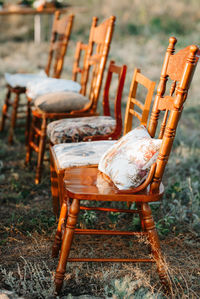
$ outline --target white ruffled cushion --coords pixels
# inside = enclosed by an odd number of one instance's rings
[[[101,157],[98,168],[100,171],[107,175],[120,190],[124,190],[137,187],[145,180],[152,164],[156,161],[161,144],[163,140],[157,139],[152,139],[147,130],[144,126],[140,126],[130,132],[124,136],[116,143]]]
[[[47,78],[43,80],[38,80],[30,81],[27,85],[27,90],[26,92],[27,96],[33,100],[34,100],[38,97],[48,93],[65,91],[80,92],[81,88],[81,85],[78,83],[74,81],[70,80],[59,79],[53,78]]]
[[[26,88],[28,83],[29,82],[33,80],[39,80],[47,78],[46,72],[42,71],[36,74],[27,74],[29,73],[15,74],[5,73],[5,77],[6,83],[10,85],[12,88],[17,87]]]
[[[82,109],[89,103],[89,99],[81,94],[79,93],[73,92],[67,91],[69,92],[53,92],[49,94],[46,94],[37,98],[34,102],[34,104],[36,108],[49,113],[53,113],[70,112],[74,110],[78,110]]]
[[[90,116],[92,117],[69,118],[59,120],[51,122],[47,127],[47,134],[50,140],[54,144],[64,143],[71,142],[78,142],[83,141],[83,138],[87,136],[101,135],[105,135],[109,134],[113,132],[115,128],[116,122],[112,117],[106,116]]]
[[[108,141],[81,142],[79,143],[66,143],[58,144],[53,146],[53,150],[56,157],[56,160],[58,164],[57,166],[61,169],[65,169],[71,167],[81,166],[96,165],[98,164],[101,157],[116,141],[106,140]]]

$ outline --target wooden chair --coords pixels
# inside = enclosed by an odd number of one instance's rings
[[[97,26],[97,17],[93,18],[93,24],[90,33],[89,41],[87,47],[83,45],[82,49],[86,47],[86,51],[85,64],[82,70],[80,70],[81,74],[81,92],[84,96],[87,92],[87,85],[90,81],[89,102],[87,106],[80,110],[73,110],[67,114],[66,112],[60,113],[49,113],[36,108],[33,109],[32,112],[33,119],[29,138],[29,142],[27,148],[26,159],[26,163],[29,163],[31,159],[31,155],[33,150],[37,153],[37,162],[35,183],[38,184],[41,178],[44,154],[46,145],[46,135],[47,121],[52,120],[66,118],[73,118],[78,117],[91,116],[96,114],[97,103],[99,96],[100,91],[105,67],[109,51],[115,21],[115,17],[113,15]]]
[[[139,187],[125,191],[120,191],[111,182],[107,187],[105,193],[99,189],[97,183],[98,167],[78,167],[70,169],[65,172],[64,182],[65,186],[65,196],[60,215],[59,226],[63,228],[63,236],[60,257],[55,277],[56,293],[59,293],[62,286],[67,261],[102,261],[106,262],[110,261],[117,262],[155,262],[161,281],[167,288],[171,285],[168,278],[161,253],[158,236],[156,230],[149,203],[157,201],[162,198],[164,191],[164,187],[162,183],[163,174],[170,154],[178,123],[183,109],[183,105],[187,97],[188,91],[198,59],[197,55],[198,47],[193,45],[186,48],[174,55],[174,48],[176,40],[173,36],[169,41],[169,45],[165,57],[161,73],[160,81],[154,103],[148,128],[150,134],[153,138],[155,135],[159,117],[161,111],[165,111],[158,138],[163,139],[156,162],[152,166],[147,178]],[[146,236],[150,244],[152,256],[144,259],[126,259],[110,258],[104,259],[100,258],[68,258],[74,234],[81,234],[114,235],[139,235]],[[80,208],[80,201],[86,201],[103,201],[136,203],[137,210],[128,209],[120,209],[119,212],[138,213],[140,217],[142,232],[101,231],[93,229],[89,230],[75,229]],[[112,211],[117,211],[117,209],[112,209],[88,207],[87,210]],[[168,78],[170,78],[172,82],[169,95],[165,95]]]
[[[47,76],[51,76],[55,78],[59,78],[61,74],[63,66],[64,61],[64,57],[66,52],[70,36],[74,18],[74,15],[60,17],[60,12],[55,12],[50,44],[50,48],[48,58],[47,65],[45,69]],[[2,112],[2,117],[1,121],[0,132],[4,130],[6,118],[10,118],[9,143],[13,142],[14,131],[19,112],[18,109],[20,105],[20,95],[26,93],[26,86],[18,86],[12,87],[9,83],[7,86],[7,93],[4,104]],[[12,102],[11,100],[11,95],[13,94],[16,96]],[[12,108],[11,113],[9,117],[8,113],[9,108]]]
[[[124,134],[131,130],[132,126],[133,117],[137,118],[141,125],[147,126],[148,116],[155,86],[155,82],[151,81],[140,72],[140,69],[135,69],[130,88],[129,95],[126,107],[124,130]],[[115,99],[115,116],[116,124],[111,134],[104,135],[106,134],[101,135],[87,136],[83,138],[83,141],[92,141],[92,147],[90,142],[88,145],[90,148],[89,152],[96,151],[95,160],[95,164],[98,164],[100,158],[104,151],[114,143],[112,142],[102,143],[93,141],[107,140],[116,140],[121,136],[122,130],[121,103],[121,98],[124,80],[125,78],[125,66],[123,69],[118,67],[111,62],[105,85],[103,101],[103,105],[104,115],[110,115],[109,94],[112,72],[117,72],[119,76],[117,91]],[[53,210],[55,215],[59,216],[59,208],[62,206],[64,193],[64,188],[63,181],[64,173],[67,167],[65,161],[63,161],[63,152],[66,157],[73,153],[75,160],[76,158],[74,150],[75,148],[78,153],[86,154],[84,165],[90,164],[94,161],[94,157],[81,151],[81,147],[85,152],[86,146],[76,144],[72,143],[72,148],[64,144],[58,144],[53,147],[53,140],[50,139],[51,185],[51,189],[53,201]],[[146,90],[143,90],[144,96],[144,103],[139,100],[138,89],[139,86],[143,86]],[[70,167],[77,165],[76,160],[74,164],[73,158],[69,159]],[[142,113],[135,111],[137,106]],[[97,126],[98,128],[98,120],[96,120]],[[82,139],[78,140],[82,141]]]

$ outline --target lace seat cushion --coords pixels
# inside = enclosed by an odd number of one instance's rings
[[[42,80],[38,79],[28,82],[27,87],[26,93],[29,99],[35,100],[38,97],[49,93],[56,92],[70,91],[74,92],[79,93],[81,89],[81,85],[78,83],[74,81],[70,80],[51,78],[47,78]]]
[[[124,190],[137,187],[145,180],[152,164],[156,161],[161,144],[163,140],[157,139],[152,139],[147,130],[144,126],[140,126],[130,132],[124,136],[110,148],[108,150],[101,158],[99,164],[98,169],[109,177],[113,182],[120,190]]]
[[[57,144],[52,147],[54,154],[56,158],[57,166],[60,169],[64,169],[72,167],[81,166],[96,165],[98,164],[101,157],[116,141],[110,140],[106,140],[108,141],[97,141],[89,142],[71,143],[67,143]]]
[[[64,143],[71,142],[78,142],[82,141],[84,137],[88,136],[101,135],[106,135],[111,133],[114,131],[116,123],[112,117],[106,116],[93,116],[89,117],[73,118],[63,119],[51,122],[47,127],[47,134],[50,140],[54,144]]]
[[[10,85],[11,87],[16,88],[14,87],[26,88],[28,83],[29,82],[33,80],[39,80],[47,78],[46,72],[42,71],[36,74],[22,73],[23,74],[17,73],[19,74],[13,74],[5,73],[5,77],[6,83]]]
[[[34,105],[36,108],[46,112],[53,113],[70,112],[70,111],[83,109],[89,102],[89,99],[79,93],[68,91],[70,92],[53,92],[49,94],[46,94],[37,98],[34,102]]]

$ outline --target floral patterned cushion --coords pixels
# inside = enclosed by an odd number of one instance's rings
[[[98,169],[109,177],[113,182],[120,190],[124,190],[137,187],[145,180],[147,176],[151,166],[156,160],[162,140],[156,139],[151,138],[147,130],[144,126],[140,126],[130,132],[124,136],[110,148],[108,150],[101,158],[99,164]]]
[[[27,90],[26,93],[29,98],[33,100],[42,95],[47,94],[52,92],[69,91],[76,92],[80,92],[81,86],[80,84],[74,81],[70,80],[59,79],[53,78],[47,78],[42,80],[38,79],[28,82],[27,86]]]
[[[106,140],[108,141],[95,141],[91,142],[69,143],[65,143],[54,145],[52,148],[56,157],[57,168],[64,169],[71,167],[80,166],[96,165],[98,164],[101,157],[116,141]]]
[[[20,74],[13,74],[5,73],[5,79],[8,85],[9,84],[12,88],[17,87],[26,88],[28,83],[29,82],[33,80],[39,80],[47,78],[46,72],[42,71],[36,74],[30,74],[24,73]]]
[[[88,98],[84,96],[79,93],[73,92],[67,91],[69,92],[51,92],[53,93],[43,95],[39,97],[34,101],[34,105],[36,108],[46,112],[51,113],[69,112],[73,110],[79,110],[85,107],[89,102]]]
[[[54,144],[64,143],[71,142],[78,142],[82,141],[84,137],[88,136],[101,135],[105,135],[110,133],[114,130],[116,122],[112,117],[106,116],[93,116],[91,117],[84,117],[78,118],[64,119],[52,122],[48,125],[47,130],[47,134],[50,140]]]

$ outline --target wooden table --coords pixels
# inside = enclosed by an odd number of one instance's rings
[[[19,5],[19,8],[13,9],[4,9],[0,10],[0,16],[7,15],[17,14],[22,15],[34,15],[34,39],[35,43],[40,43],[41,41],[41,15],[47,14],[49,15],[53,15],[57,10],[63,13],[70,11],[68,7],[60,8],[61,9],[55,8],[46,8],[40,11],[37,10],[32,8],[26,7],[20,7]]]

